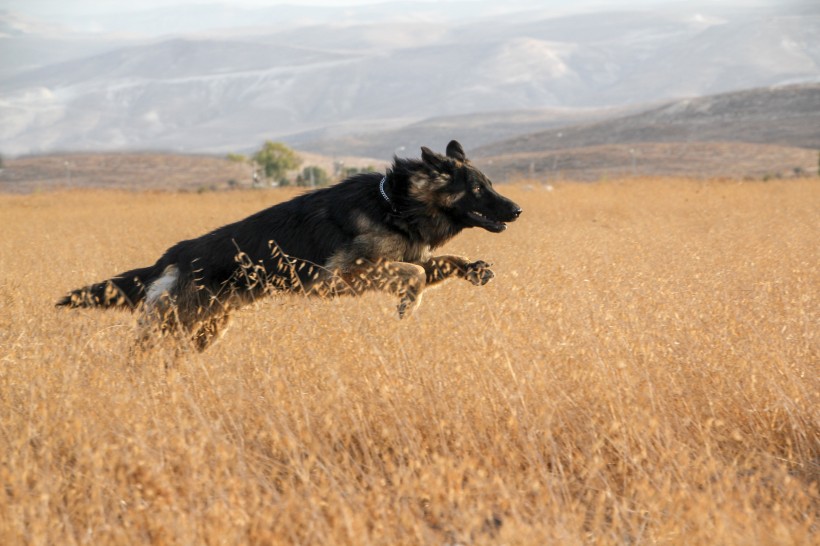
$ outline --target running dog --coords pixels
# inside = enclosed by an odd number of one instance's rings
[[[395,158],[385,175],[370,173],[356,175],[333,186],[309,192],[197,238],[176,243],[153,265],[124,272],[104,281],[74,290],[57,302],[57,306],[141,309],[142,339],[147,339],[157,328],[160,333],[180,332],[189,337],[199,351],[207,348],[225,327],[231,311],[263,296],[282,291],[326,296],[355,295],[371,289],[383,290],[397,297],[399,318],[407,316],[419,303],[424,289],[452,277],[465,279],[476,285],[484,285],[495,276],[485,261],[472,261],[460,256],[433,256],[432,252],[466,228],[479,227],[496,234],[506,229],[506,223],[516,220],[523,211],[517,204],[496,192],[489,179],[469,162],[461,145],[456,140],[449,142],[444,156],[422,146],[420,160]]]

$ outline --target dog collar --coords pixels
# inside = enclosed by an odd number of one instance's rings
[[[385,190],[385,185],[387,178],[386,174],[381,180],[379,184],[379,190],[381,195],[384,199],[390,206],[394,213],[396,211],[395,206],[387,194]]]

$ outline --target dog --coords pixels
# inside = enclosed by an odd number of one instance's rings
[[[488,263],[451,255],[433,256],[432,252],[466,228],[478,227],[494,233],[505,231],[507,223],[516,220],[523,211],[517,204],[496,192],[490,180],[468,160],[461,144],[454,140],[449,143],[444,156],[422,146],[420,159],[394,158],[385,175],[369,173],[355,175],[331,187],[311,191],[220,228],[198,238],[182,241],[169,248],[155,264],[121,273],[107,280],[72,291],[57,302],[56,306],[141,309],[141,340],[148,340],[154,331],[183,333],[202,352],[223,332],[232,310],[275,292],[293,292],[323,296],[356,295],[372,289],[385,291],[399,298],[398,316],[403,319],[419,305],[423,290],[454,276],[482,286],[495,276]]]

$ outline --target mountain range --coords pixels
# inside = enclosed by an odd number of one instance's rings
[[[471,148],[561,126],[584,124],[635,113],[679,99],[752,88],[820,81],[820,8],[801,2],[744,6],[694,2],[663,10],[601,11],[561,15],[533,8],[498,17],[478,11],[470,17],[407,18],[367,15],[360,6],[357,19],[321,20],[295,25],[294,6],[280,25],[137,39],[107,35],[92,42],[87,35],[59,36],[19,23],[19,18],[7,12],[0,14],[0,51],[6,61],[0,72],[0,154],[10,156],[61,151],[107,151],[158,150],[210,153],[254,150],[265,140],[281,140],[308,151],[361,155],[361,141],[379,137],[378,157],[419,143],[451,134]]]

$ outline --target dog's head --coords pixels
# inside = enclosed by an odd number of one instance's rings
[[[435,206],[460,227],[480,227],[492,232],[497,233],[506,229],[506,223],[516,220],[522,211],[519,205],[495,191],[490,180],[479,170],[470,163],[460,143],[454,140],[448,144],[445,157],[425,147],[421,148],[423,162],[430,172],[427,176],[412,181],[410,192],[416,197]]]

